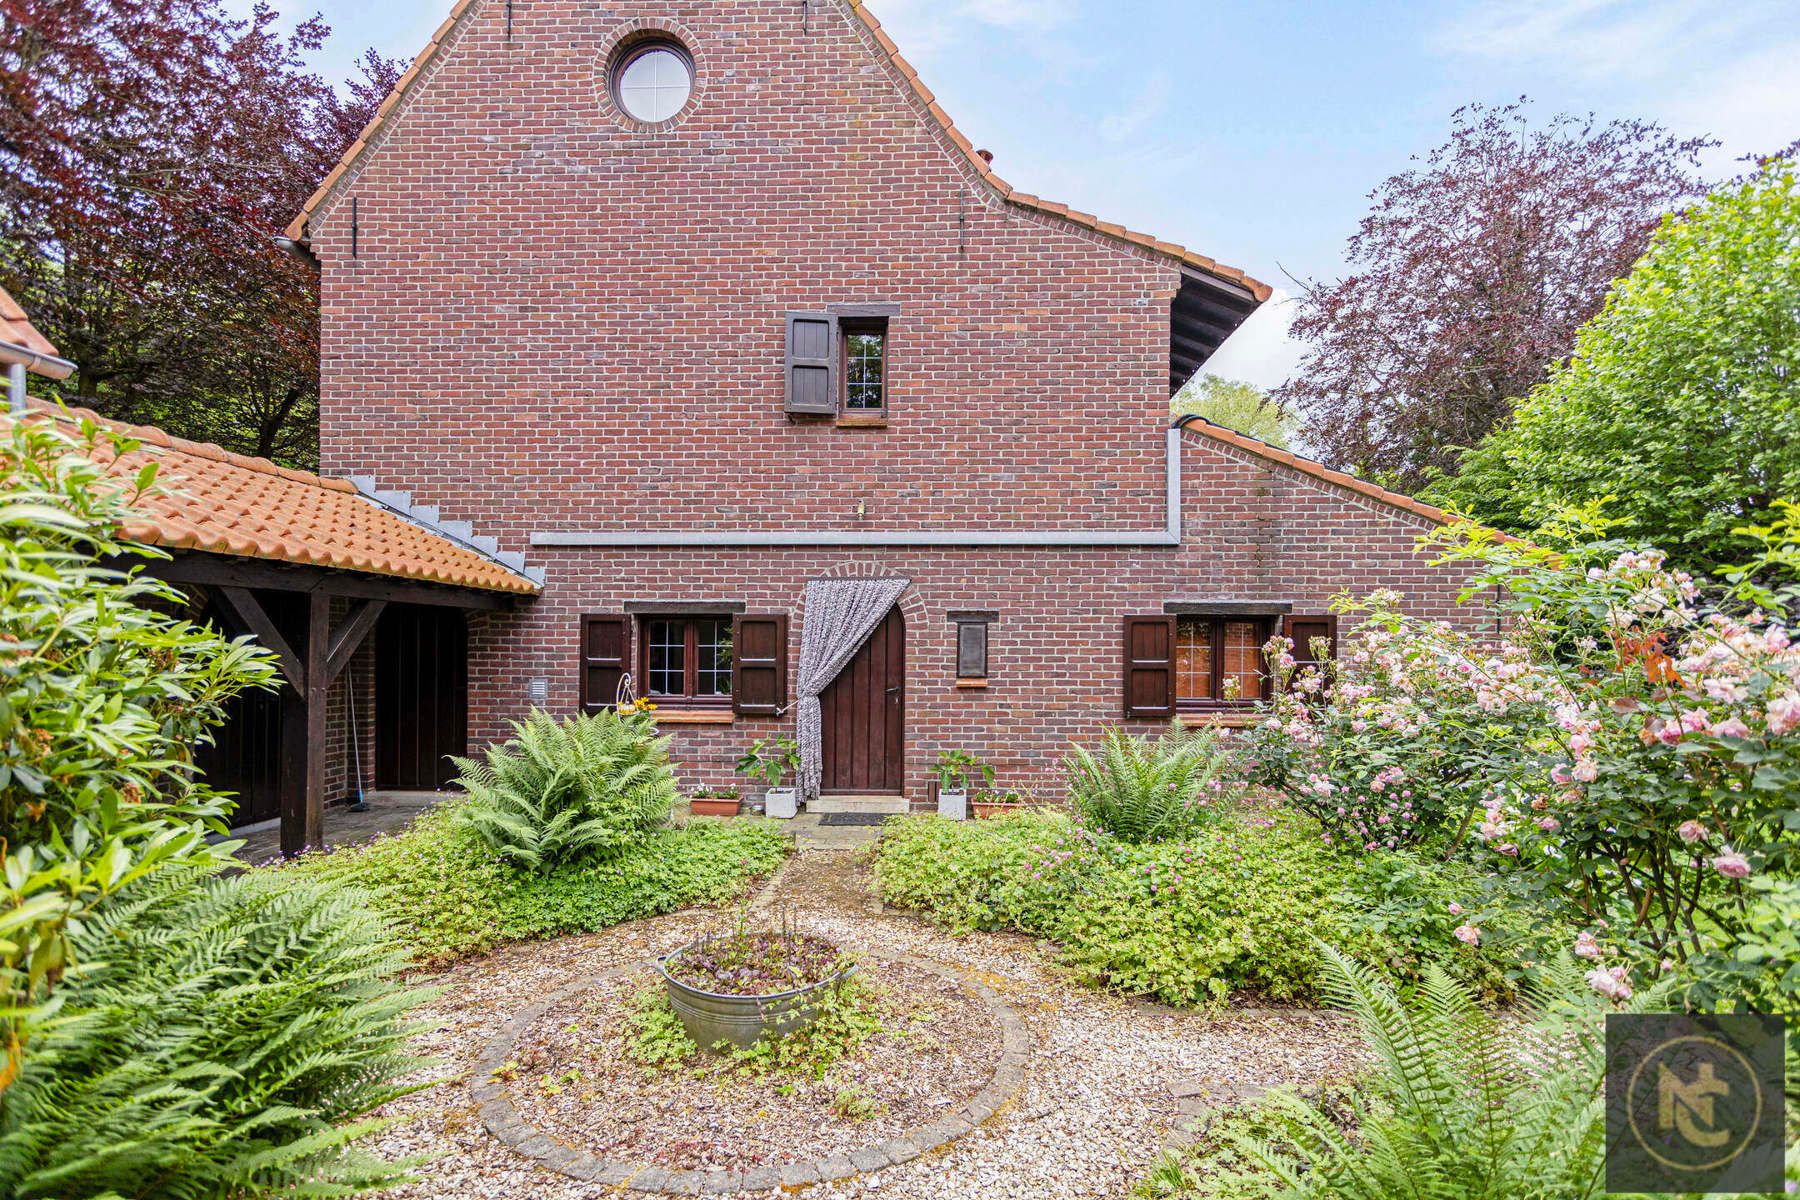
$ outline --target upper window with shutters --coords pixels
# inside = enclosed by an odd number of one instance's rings
[[[790,414],[836,416],[841,425],[884,425],[888,417],[891,353],[889,317],[897,308],[889,305],[841,305],[822,313],[791,313],[787,316],[786,411]]]

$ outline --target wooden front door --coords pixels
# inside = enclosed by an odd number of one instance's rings
[[[821,695],[823,754],[822,792],[839,794],[901,793],[903,789],[905,641],[904,621],[897,606],[881,621],[851,661]]]
[[[467,652],[464,613],[459,609],[393,604],[383,611],[375,632],[376,682],[376,787],[397,790],[441,790],[456,776],[447,756],[466,755],[467,683]]]

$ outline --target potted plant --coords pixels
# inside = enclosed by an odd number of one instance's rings
[[[968,787],[971,776],[979,776],[984,784],[991,787],[994,775],[993,767],[963,750],[946,750],[941,752],[933,771],[938,783],[937,802],[937,815],[956,820],[966,819],[968,814]]]
[[[746,930],[741,921],[729,934],[702,938],[655,961],[665,981],[670,1002],[689,1036],[704,1049],[723,1043],[749,1048],[767,1032],[785,1033],[804,1028],[816,1018],[819,1002],[854,972],[855,966],[829,941],[788,930]]]
[[[690,813],[695,816],[731,817],[739,813],[741,806],[741,796],[738,788],[734,786],[715,787],[703,785],[694,789],[690,795]]]
[[[1034,803],[1029,793],[1012,789],[1005,790],[983,789],[974,794],[972,806],[977,819],[989,819],[1020,811]]]
[[[798,793],[796,788],[780,786],[783,778],[790,772],[797,772],[799,764],[798,744],[792,737],[780,736],[756,740],[739,760],[735,770],[748,778],[762,780],[767,786],[764,804],[766,815],[773,818],[788,819],[797,815]]]

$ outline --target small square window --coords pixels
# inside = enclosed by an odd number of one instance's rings
[[[729,706],[732,693],[732,620],[728,617],[692,617],[658,616],[645,618],[642,623],[642,674],[645,696],[655,702],[703,706]]]
[[[1190,709],[1248,704],[1268,697],[1269,681],[1263,658],[1263,647],[1273,633],[1272,619],[1205,616],[1181,616],[1177,622],[1174,666],[1178,707]]]

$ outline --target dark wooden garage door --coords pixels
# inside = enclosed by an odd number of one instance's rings
[[[466,754],[467,654],[464,614],[461,610],[392,604],[383,612],[376,631],[376,782],[378,788],[402,790],[439,790],[456,775],[446,756]]]
[[[904,622],[897,607],[884,618],[852,660],[821,695],[823,752],[822,792],[842,794],[901,793],[903,787],[905,642]]]

